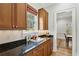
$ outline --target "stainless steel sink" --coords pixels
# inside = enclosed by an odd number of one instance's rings
[[[36,37],[36,40],[31,39],[32,42],[39,43],[45,39],[43,38],[38,37],[37,39]]]

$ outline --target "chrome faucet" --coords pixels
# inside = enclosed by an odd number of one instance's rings
[[[29,35],[27,36],[25,36],[27,46],[28,45],[29,45],[31,38],[31,36]]]

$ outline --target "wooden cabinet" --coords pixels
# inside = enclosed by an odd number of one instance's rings
[[[16,19],[15,22],[15,28],[18,29],[26,29],[26,4],[22,3],[17,3],[19,4],[15,4],[15,16],[16,14],[15,19]]]
[[[24,54],[24,55],[29,56],[34,56],[33,53],[33,51],[31,51],[29,52]]]
[[[12,19],[11,21],[12,17],[12,12],[11,14],[12,11],[11,4],[6,4],[8,3],[3,4],[5,3],[0,3],[0,29],[9,29],[7,28],[11,29],[12,27],[12,23],[11,25]]]
[[[30,51],[24,54],[26,56],[47,56],[51,55],[52,51],[51,46],[51,39],[48,39],[48,40],[38,46]]]
[[[44,45],[44,56],[48,56],[48,48],[47,41],[43,43]]]
[[[46,12],[45,15],[45,29],[48,30],[48,12]]]
[[[48,30],[48,12],[44,9],[42,8],[38,10],[38,22],[39,24],[38,23],[39,30]]]
[[[25,19],[26,20],[25,18],[26,14],[25,16],[26,9],[25,11],[26,7],[25,4],[20,3],[22,4],[17,3],[19,4],[14,3],[16,4],[10,3],[12,4],[8,3],[0,3],[0,29],[22,29],[26,28],[25,21],[26,23]]]
[[[48,40],[44,43],[44,56],[46,56],[51,55],[52,51],[51,46],[51,40],[52,39]]]
[[[4,29],[2,30],[7,29],[26,29],[27,27],[27,12],[29,12],[35,15],[37,15],[37,10],[35,9],[31,6],[27,4],[23,3],[0,3],[0,29]]]
[[[43,52],[43,47],[38,47],[38,49],[33,51],[33,55],[36,56],[43,56],[44,55]]]
[[[34,56],[44,56],[43,50],[44,52],[43,44],[40,44],[40,45],[36,47],[33,51]]]
[[[47,45],[48,49],[47,47],[47,50],[49,56],[52,52],[51,47],[51,40],[48,40]]]
[[[26,56],[44,56],[43,50],[44,52],[43,45],[42,44],[38,46],[32,50],[24,54]]]

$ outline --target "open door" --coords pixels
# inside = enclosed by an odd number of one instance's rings
[[[55,24],[55,30],[54,28],[55,32],[54,31],[55,37],[54,35],[55,38],[54,40],[55,44],[56,48],[55,48],[57,52],[59,49],[59,48],[71,48],[71,53],[72,51],[71,55],[76,55],[75,51],[76,53],[76,30],[75,23],[76,25],[75,20],[76,22],[75,15],[75,8],[71,8],[73,9],[69,9],[58,11],[55,12],[55,20],[54,18]],[[71,37],[71,43],[69,39],[69,42],[68,39],[66,40],[66,36],[68,37],[68,36]],[[65,37],[65,33],[66,35]],[[66,42],[68,41],[68,43]],[[68,47],[67,46],[68,44]],[[63,52],[64,52],[64,51],[63,50]]]

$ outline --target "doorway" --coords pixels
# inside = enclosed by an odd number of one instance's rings
[[[71,55],[76,55],[76,43],[75,45],[76,41],[76,33],[75,20],[76,20],[75,17],[75,8],[70,8],[72,9],[67,9],[59,11],[56,11],[55,14],[55,26],[56,24],[55,29],[55,40],[56,44],[55,44],[57,52],[58,50],[59,52],[60,48],[65,48],[65,50],[61,51],[62,52],[63,52],[67,49],[69,48],[71,49]],[[66,33],[66,37],[68,34],[71,38],[71,42],[70,39],[68,43],[65,36]],[[67,50],[67,51],[68,51],[69,50]]]

